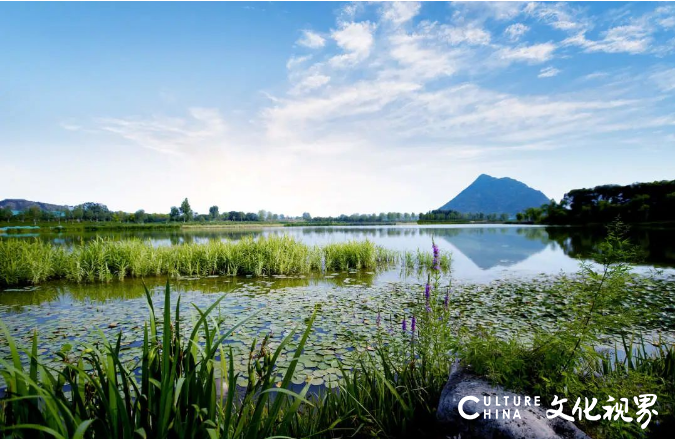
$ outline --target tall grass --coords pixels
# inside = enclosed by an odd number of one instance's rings
[[[150,319],[143,329],[142,355],[135,364],[123,364],[120,359],[121,335],[111,343],[102,336],[100,342],[79,353],[70,352],[69,346],[60,352],[63,367],[59,370],[43,365],[37,353],[38,339],[34,334],[31,350],[25,353],[30,361],[26,368],[22,364],[22,355],[14,342],[8,329],[1,325],[11,349],[11,360],[0,359],[0,370],[7,385],[6,396],[0,403],[0,431],[5,437],[106,438],[247,438],[266,437],[297,424],[290,421],[303,404],[310,405],[305,397],[309,383],[300,394],[288,390],[295,367],[309,335],[314,317],[309,318],[306,330],[298,338],[295,330],[288,334],[272,353],[268,348],[268,338],[251,346],[248,386],[244,389],[237,389],[232,354],[223,347],[223,342],[239,325],[223,332],[209,313],[218,305],[219,300],[203,311],[197,308],[199,318],[189,337],[184,340],[180,320],[180,298],[172,320],[169,288],[167,284],[163,314],[157,325],[151,296],[146,290],[150,311]],[[278,388],[275,363],[279,355],[291,343],[297,343],[295,354]]]
[[[359,368],[352,372],[343,370],[344,381],[336,390],[310,394],[309,382],[298,392],[289,391],[292,377],[309,336],[316,312],[309,319],[302,335],[293,330],[272,350],[269,337],[251,344],[246,387],[238,387],[232,353],[223,343],[243,322],[225,330],[211,314],[219,300],[205,310],[196,309],[198,317],[193,330],[187,337],[180,323],[180,297],[173,313],[170,304],[170,291],[167,285],[161,318],[156,314],[150,294],[146,288],[150,317],[143,329],[142,355],[130,363],[121,361],[121,335],[111,342],[101,334],[99,342],[75,353],[68,344],[58,354],[62,360],[58,366],[47,366],[38,355],[38,335],[34,334],[31,348],[24,353],[17,347],[9,330],[0,322],[0,328],[10,347],[10,359],[0,359],[0,371],[7,385],[6,394],[0,402],[0,436],[16,438],[219,438],[250,439],[272,437],[413,437],[433,424],[433,413],[445,376],[430,373],[424,359],[415,359],[412,350],[399,359],[392,350],[377,348],[377,355],[362,357]],[[295,348],[291,364],[283,371],[276,366],[279,354]],[[403,346],[411,347],[406,336]]]
[[[203,244],[193,243],[164,247],[154,247],[151,243],[138,240],[124,240],[120,241],[99,239],[68,249],[35,240],[0,240],[0,285],[35,284],[54,279],[64,279],[77,282],[106,282],[127,277],[169,276],[244,275],[289,275],[306,274],[323,270],[374,269],[396,262],[398,254],[378,246],[369,241],[356,241],[332,244],[321,247],[307,245],[287,236],[272,236],[257,239],[245,238],[239,241],[213,241]]]
[[[643,394],[655,394],[659,397],[655,406],[659,414],[659,419],[672,424],[675,419],[675,346],[657,343],[650,353],[643,341],[636,345],[624,335],[638,331],[636,306],[626,306],[625,300],[629,282],[634,281],[630,274],[632,261],[638,253],[625,237],[625,227],[619,221],[609,226],[608,235],[594,259],[602,265],[597,269],[583,262],[576,281],[564,280],[556,286],[568,295],[569,315],[558,319],[556,330],[545,330],[532,327],[525,333],[517,331],[506,337],[489,328],[479,327],[461,330],[455,350],[462,361],[476,373],[486,377],[492,382],[517,391],[526,391],[550,401],[556,395],[569,399],[571,407],[578,398],[596,398],[600,407],[611,397],[631,398]],[[612,421],[604,418],[597,422],[580,420],[580,426],[596,438],[646,437],[661,427],[654,421],[645,430],[636,422]],[[622,334],[623,346],[614,348],[614,354],[607,353],[605,337],[609,334]],[[627,414],[635,419],[637,407],[631,403]],[[618,354],[622,347],[626,354],[622,359]]]

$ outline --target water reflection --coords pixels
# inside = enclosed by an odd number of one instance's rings
[[[628,234],[630,241],[642,250],[643,261],[645,264],[668,268],[675,267],[675,230],[671,229],[634,227],[629,229]],[[566,255],[576,258],[590,258],[598,245],[606,237],[606,230],[601,227],[590,228],[576,227],[547,227],[546,231],[550,240],[555,241]]]
[[[158,278],[148,279],[127,278],[122,281],[115,281],[104,284],[80,284],[65,282],[49,282],[35,287],[13,288],[0,292],[0,316],[4,313],[21,312],[33,306],[43,306],[47,304],[58,307],[69,306],[79,302],[96,303],[102,304],[114,301],[122,301],[144,297],[144,284],[151,290],[160,290],[167,280]],[[285,288],[308,287],[329,288],[350,285],[373,286],[377,274],[373,272],[354,271],[311,276],[276,276],[259,278],[233,277],[218,277],[171,279],[171,290],[178,294],[193,293],[202,293],[206,294],[227,293],[239,290],[255,289],[258,294]]]
[[[73,233],[50,233],[27,236],[23,235],[6,235],[0,239],[38,239],[65,246],[75,246],[97,238],[122,239],[136,238],[150,241],[155,247],[224,240],[238,240],[243,238],[287,234],[311,245],[343,241],[368,239],[388,248],[403,251],[430,250],[432,238],[445,250],[453,253],[453,270],[456,279],[483,282],[506,276],[529,276],[541,273],[556,274],[562,271],[575,271],[578,267],[578,258],[590,258],[604,236],[604,228],[473,225],[450,225],[428,226],[406,225],[398,226],[281,227],[274,227],[247,229],[172,229],[145,231],[108,231]],[[630,233],[632,241],[640,246],[646,255],[645,265],[675,268],[675,230],[633,228]]]
[[[500,266],[509,267],[521,262],[542,251],[548,246],[554,244],[549,241],[543,229],[531,229],[479,228],[481,229],[455,230],[450,233],[444,233],[439,235],[451,244],[478,267],[485,270]]]

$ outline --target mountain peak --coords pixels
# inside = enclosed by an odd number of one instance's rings
[[[507,177],[498,178],[485,174],[480,174],[477,179],[454,198],[438,210],[445,211],[453,210],[463,213],[483,213],[487,214],[494,213],[507,213],[512,216],[530,207],[538,207],[550,200],[541,192],[532,188],[517,180]]]

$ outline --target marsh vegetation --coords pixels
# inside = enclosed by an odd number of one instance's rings
[[[576,274],[480,284],[452,284],[440,249],[407,256],[423,270],[414,276],[423,283],[395,282],[376,286],[357,281],[370,260],[378,260],[377,246],[346,243],[320,248],[320,259],[336,268],[323,274],[342,285],[339,290],[315,286],[271,288],[274,276],[238,285],[236,294],[197,294],[210,277],[179,293],[146,291],[145,299],[128,298],[123,302],[69,303],[61,309],[27,305],[25,310],[2,318],[15,333],[3,332],[2,367],[7,390],[1,409],[6,434],[21,437],[72,437],[79,431],[82,437],[239,437],[417,437],[435,434],[434,412],[452,360],[458,359],[475,372],[511,389],[565,397],[594,396],[604,402],[608,395],[659,394],[658,416],[646,431],[632,424],[604,421],[582,425],[596,437],[640,436],[663,429],[672,421],[675,374],[673,343],[675,295],[672,278],[633,276],[630,263],[638,255],[618,229],[598,247],[597,264],[584,264]],[[253,257],[251,243],[240,249],[242,260],[267,261],[263,267],[274,267],[274,255],[294,254],[292,242],[259,240],[271,249],[291,247],[282,253],[258,249]],[[62,248],[63,253],[76,252],[78,247]],[[302,261],[308,253],[296,249]],[[38,334],[29,328],[42,327]],[[361,263],[361,270],[349,268]]]

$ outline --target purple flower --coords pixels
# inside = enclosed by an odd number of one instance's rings
[[[427,282],[425,286],[425,298],[427,302],[428,302],[430,298],[430,294],[431,286],[429,282]]]
[[[416,319],[414,315],[413,314],[411,321],[411,332],[414,334],[416,327]]]
[[[444,306],[447,311],[449,304],[449,292],[446,292],[444,300]]]
[[[426,305],[426,312],[429,313],[431,312],[431,308],[428,302]]]
[[[402,321],[402,331],[407,331],[407,325],[405,317],[404,317]]]
[[[440,251],[438,246],[434,243],[432,243],[433,254],[433,258],[432,267],[435,270],[440,271]]]

